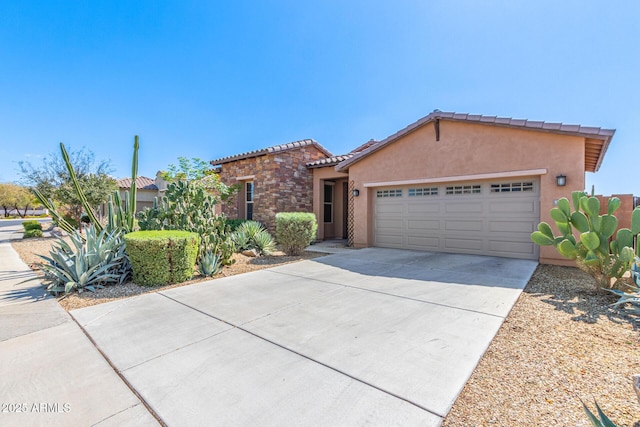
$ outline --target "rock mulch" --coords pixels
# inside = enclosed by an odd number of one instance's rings
[[[623,310],[610,307],[616,296],[594,292],[591,278],[576,268],[543,265],[539,266],[443,423],[443,427],[504,426],[590,426],[579,400],[584,400],[592,409],[594,398],[615,423],[621,426],[640,427],[640,406],[632,386],[632,376],[640,373],[640,318]],[[68,310],[160,289],[144,288],[130,283],[120,286],[108,287],[96,293],[86,292],[61,299],[60,304]],[[323,255],[315,253],[306,253],[300,257],[287,257],[280,253],[274,256],[251,258],[236,254],[236,264],[223,270],[222,276],[237,274]],[[13,240],[13,246],[25,262],[34,268],[40,259],[33,254],[48,252],[52,239]],[[161,289],[185,285],[196,281],[168,286]]]

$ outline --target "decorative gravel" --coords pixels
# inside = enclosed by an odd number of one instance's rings
[[[592,278],[575,268],[541,265],[534,274],[443,423],[443,427],[504,426],[589,426],[580,399],[593,409],[594,398],[610,418],[619,426],[640,427],[640,406],[632,387],[632,374],[640,374],[640,317],[609,305],[617,299],[613,295],[594,292]],[[95,293],[85,292],[60,299],[60,304],[68,310],[101,303],[142,293],[171,288],[209,279],[202,279],[185,283],[150,289],[132,283],[105,288]],[[224,269],[220,276],[233,275],[324,255],[316,253],[306,253],[300,257],[287,257],[280,253],[273,256],[253,258],[235,255],[236,263]],[[13,246],[24,261],[33,268],[39,259],[34,253],[48,253],[52,239],[12,240]]]

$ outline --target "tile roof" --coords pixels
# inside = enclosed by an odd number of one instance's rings
[[[366,146],[368,143],[360,147],[366,147],[361,151],[337,165],[336,170],[344,172],[353,164],[405,135],[414,131],[429,123],[439,120],[459,121],[484,124],[504,127],[528,129],[539,131],[583,137],[587,139],[585,158],[585,166],[587,171],[594,172],[598,170],[611,139],[615,133],[615,129],[605,129],[598,127],[590,127],[578,125],[520,119],[505,117],[474,115],[465,113],[445,112],[436,110],[431,113],[377,143]]]
[[[329,166],[337,165],[337,164],[354,156],[355,154],[360,152],[379,142],[371,138],[370,140],[353,150],[349,153],[343,155],[333,156],[307,163],[307,168],[313,168]]]
[[[332,153],[326,149],[316,141],[312,139],[305,139],[297,141],[256,150],[217,159],[210,161],[210,164],[214,166],[235,161],[269,154],[286,151],[302,147],[313,145],[328,156],[332,156]]]
[[[336,165],[341,162],[350,158],[354,156],[353,152],[348,154],[344,155],[333,156],[317,160],[306,164],[307,168],[313,168],[329,166]]]
[[[159,190],[155,183],[155,180],[147,177],[142,176],[138,176],[136,179],[136,188],[143,190]],[[132,181],[130,177],[128,178],[124,178],[116,179],[117,184],[120,189],[130,189]]]

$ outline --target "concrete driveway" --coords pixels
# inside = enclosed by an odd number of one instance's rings
[[[354,250],[307,261],[76,310],[71,313],[113,365],[159,418],[169,425],[406,425],[437,426],[442,421],[535,269],[537,262],[500,258],[371,248]]]

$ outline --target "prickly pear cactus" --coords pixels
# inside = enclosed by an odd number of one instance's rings
[[[620,200],[614,196],[608,201],[606,214],[600,215],[601,203],[596,197],[588,197],[582,192],[572,192],[573,211],[568,199],[562,198],[558,201],[558,205],[550,211],[550,215],[561,235],[555,235],[549,224],[542,222],[538,225],[538,230],[532,233],[531,238],[534,243],[543,246],[554,246],[563,257],[574,259],[579,267],[593,276],[600,288],[611,288],[611,278],[619,279],[630,267],[634,260],[633,237],[640,232],[640,207],[634,210],[632,216],[632,229],[622,228],[618,230],[618,220],[614,214],[620,206]]]

